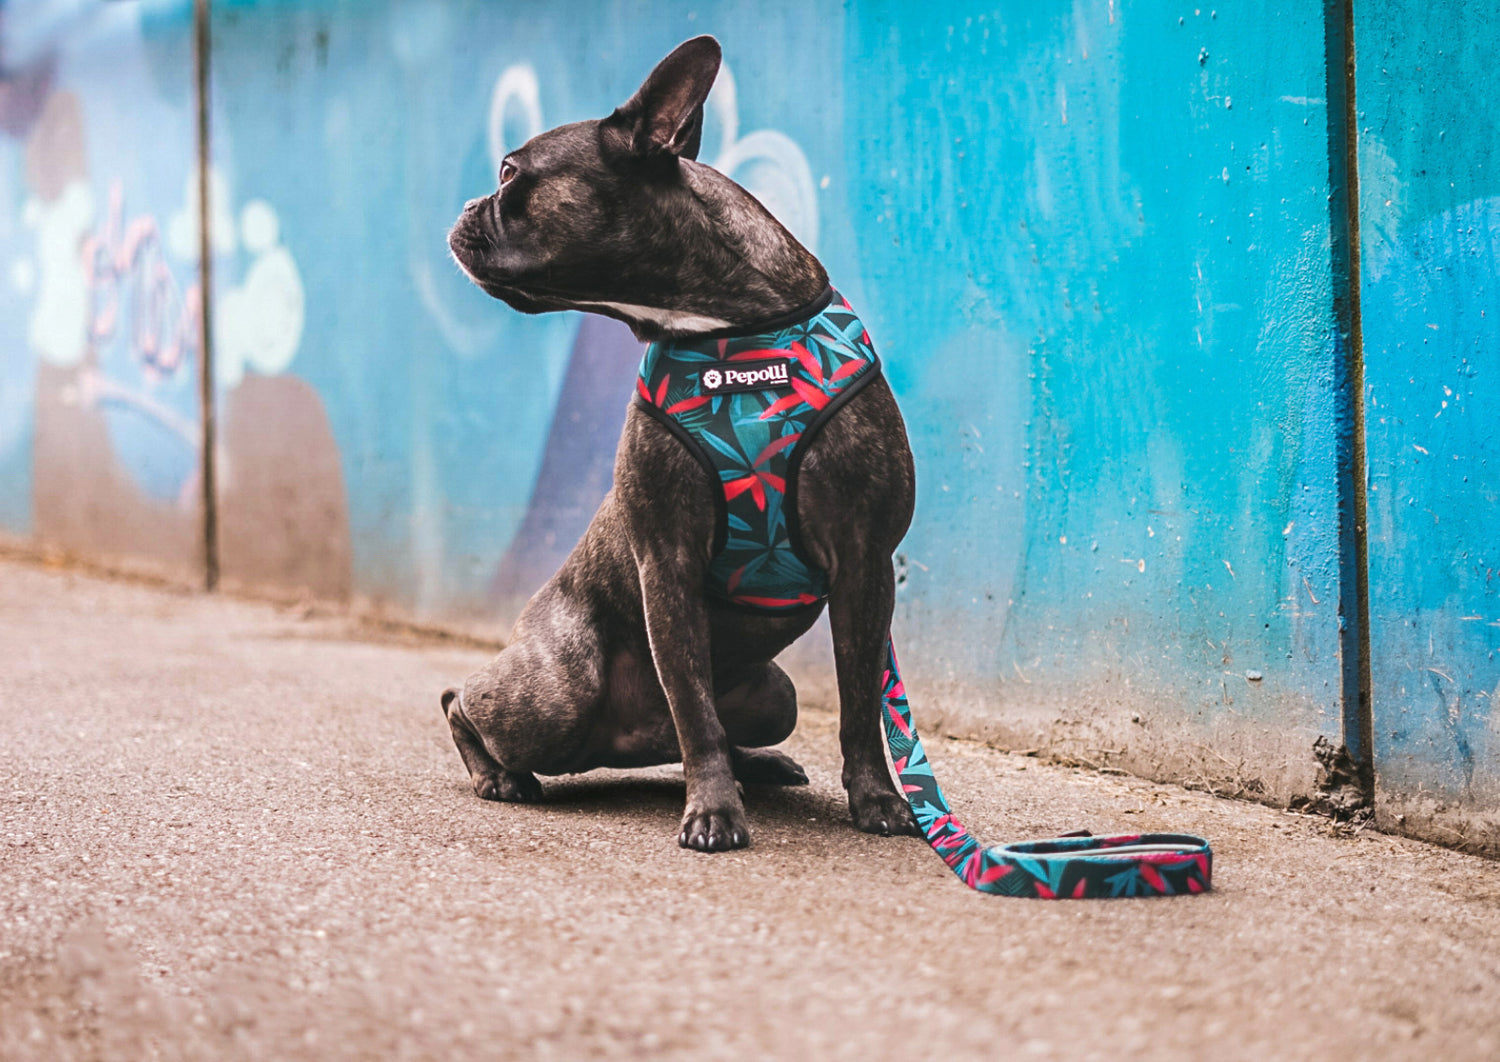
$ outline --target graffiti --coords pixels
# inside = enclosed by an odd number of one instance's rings
[[[83,180],[71,180],[54,201],[47,202],[37,196],[28,200],[23,211],[23,222],[35,232],[35,264],[25,258],[18,261],[18,268],[29,291],[34,283],[39,286],[29,319],[27,337],[31,348],[50,364],[65,367],[81,362],[88,345],[88,286],[79,249],[94,220],[94,199],[91,187]]]
[[[242,209],[239,222],[240,243],[252,257],[241,284],[226,291],[221,298],[215,332],[215,367],[218,386],[226,389],[239,383],[248,367],[265,376],[286,372],[299,349],[305,320],[305,297],[301,276],[292,254],[280,241],[278,215],[268,203],[259,199],[248,202]]]
[[[497,173],[502,161],[512,149],[544,131],[540,100],[540,88],[536,73],[529,64],[521,63],[507,68],[497,80],[492,92],[488,118],[487,139],[492,167]],[[506,123],[513,109],[519,109],[524,126],[520,137],[507,138]]]
[[[196,281],[182,290],[166,261],[156,219],[142,214],[124,223],[124,189],[118,180],[110,186],[108,214],[102,231],[88,235],[82,243],[83,280],[88,293],[88,333],[90,344],[109,342],[124,324],[129,348],[149,381],[171,378],[198,352],[201,312],[201,287]]]
[[[764,128],[739,137],[739,113],[737,85],[728,62],[722,65],[713,89],[705,105],[705,121],[716,119],[719,130],[718,153],[709,164],[749,190],[806,246],[816,254],[818,249],[819,221],[816,189],[806,156],[796,142],[780,131]]]
[[[86,410],[102,410],[116,452],[150,495],[173,501],[184,513],[197,506],[197,462],[200,429],[194,382],[200,342],[201,290],[198,280],[180,281],[169,263],[156,217],[148,212],[128,214],[124,184],[116,179],[108,188],[104,218],[77,243],[85,351],[74,382],[62,397]]]
[[[197,266],[196,173],[185,181],[184,206],[163,227],[152,213],[130,214],[122,181],[110,184],[103,223],[92,227],[92,191],[76,181],[52,207],[38,207],[38,252],[43,280],[33,317],[32,343],[45,359],[58,366],[78,365],[78,376],[63,398],[87,409],[104,408],[118,454],[149,492],[187,509],[197,504],[197,459],[201,427],[194,381],[201,340],[201,284],[177,279]],[[248,367],[265,376],[288,369],[299,347],[305,315],[304,291],[296,263],[281,241],[275,209],[260,199],[245,204],[237,221],[226,209],[227,183],[218,171],[210,171],[212,248],[221,257],[243,250],[252,258],[241,282],[224,287],[214,333],[216,386],[222,393],[239,385]]]

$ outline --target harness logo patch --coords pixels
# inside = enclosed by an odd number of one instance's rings
[[[708,394],[716,394],[790,388],[789,362],[783,358],[773,360],[725,362],[714,363],[704,368],[699,375],[699,381],[703,391]]]

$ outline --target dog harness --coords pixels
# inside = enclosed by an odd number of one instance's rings
[[[828,575],[802,551],[797,524],[797,473],[808,445],[839,408],[879,374],[879,363],[866,329],[847,301],[831,288],[811,306],[782,318],[739,330],[705,333],[650,345],[643,358],[637,382],[637,404],[680,439],[718,486],[714,499],[718,519],[705,592],[712,598],[740,608],[778,613],[820,605],[828,596]],[[1210,888],[1212,853],[1206,840],[1175,834],[1067,837],[991,847],[982,846],[957,819],[936,780],[913,722],[891,640],[888,644],[882,685],[882,716],[889,754],[902,790],[928,843],[966,886],[985,893],[1046,898],[1123,897],[1202,893]]]
[[[683,442],[721,489],[715,495],[718,522],[706,589],[711,598],[751,610],[782,612],[818,605],[828,598],[828,576],[802,550],[797,527],[797,475],[808,445],[838,409],[879,373],[879,362],[864,325],[845,299],[830,288],[813,305],[782,318],[743,330],[707,333],[650,345],[643,359],[637,382],[637,403]]]

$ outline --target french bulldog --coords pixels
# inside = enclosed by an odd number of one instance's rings
[[[815,623],[823,604],[786,614],[755,613],[722,605],[703,590],[715,540],[717,483],[660,421],[631,406],[618,448],[612,487],[565,565],[528,601],[503,652],[440,699],[443,711],[478,797],[527,803],[544,799],[538,777],[681,762],[687,791],[678,844],[706,853],[747,846],[751,837],[739,783],[806,785],[803,768],[773,747],[791,734],[797,718],[796,689],[774,658]],[[579,309],[620,319],[643,341],[669,340],[782,317],[816,301],[830,283],[824,267],[745,189],[697,159],[705,104],[721,62],[719,42],[705,35],[685,42],[659,63],[632,97],[607,117],[561,126],[534,137],[502,160],[495,192],[467,203],[447,238],[455,261],[480,289],[525,314]],[[915,475],[904,423],[887,382],[879,376],[853,396],[807,446],[795,511],[804,550],[825,572],[839,696],[842,778],[855,826],[877,834],[918,834],[915,818],[887,768],[881,734],[881,676],[896,587],[891,557],[912,519]]]

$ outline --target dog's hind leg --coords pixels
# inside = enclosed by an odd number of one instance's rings
[[[776,663],[766,663],[716,699],[717,712],[731,743],[730,755],[731,769],[737,781],[744,783],[789,786],[807,785],[809,779],[801,766],[784,753],[764,747],[784,741],[795,727],[797,712],[796,691],[790,679]]]
[[[543,797],[541,785],[533,774],[508,770],[494,760],[487,751],[463,708],[461,693],[457,688],[449,688],[442,694],[441,705],[460,755],[469,772],[475,793],[484,800],[530,803],[539,802]]]
[[[773,749],[756,749],[731,747],[731,767],[736,780],[743,783],[779,786],[801,786],[809,784],[809,779],[804,769],[788,755]]]

